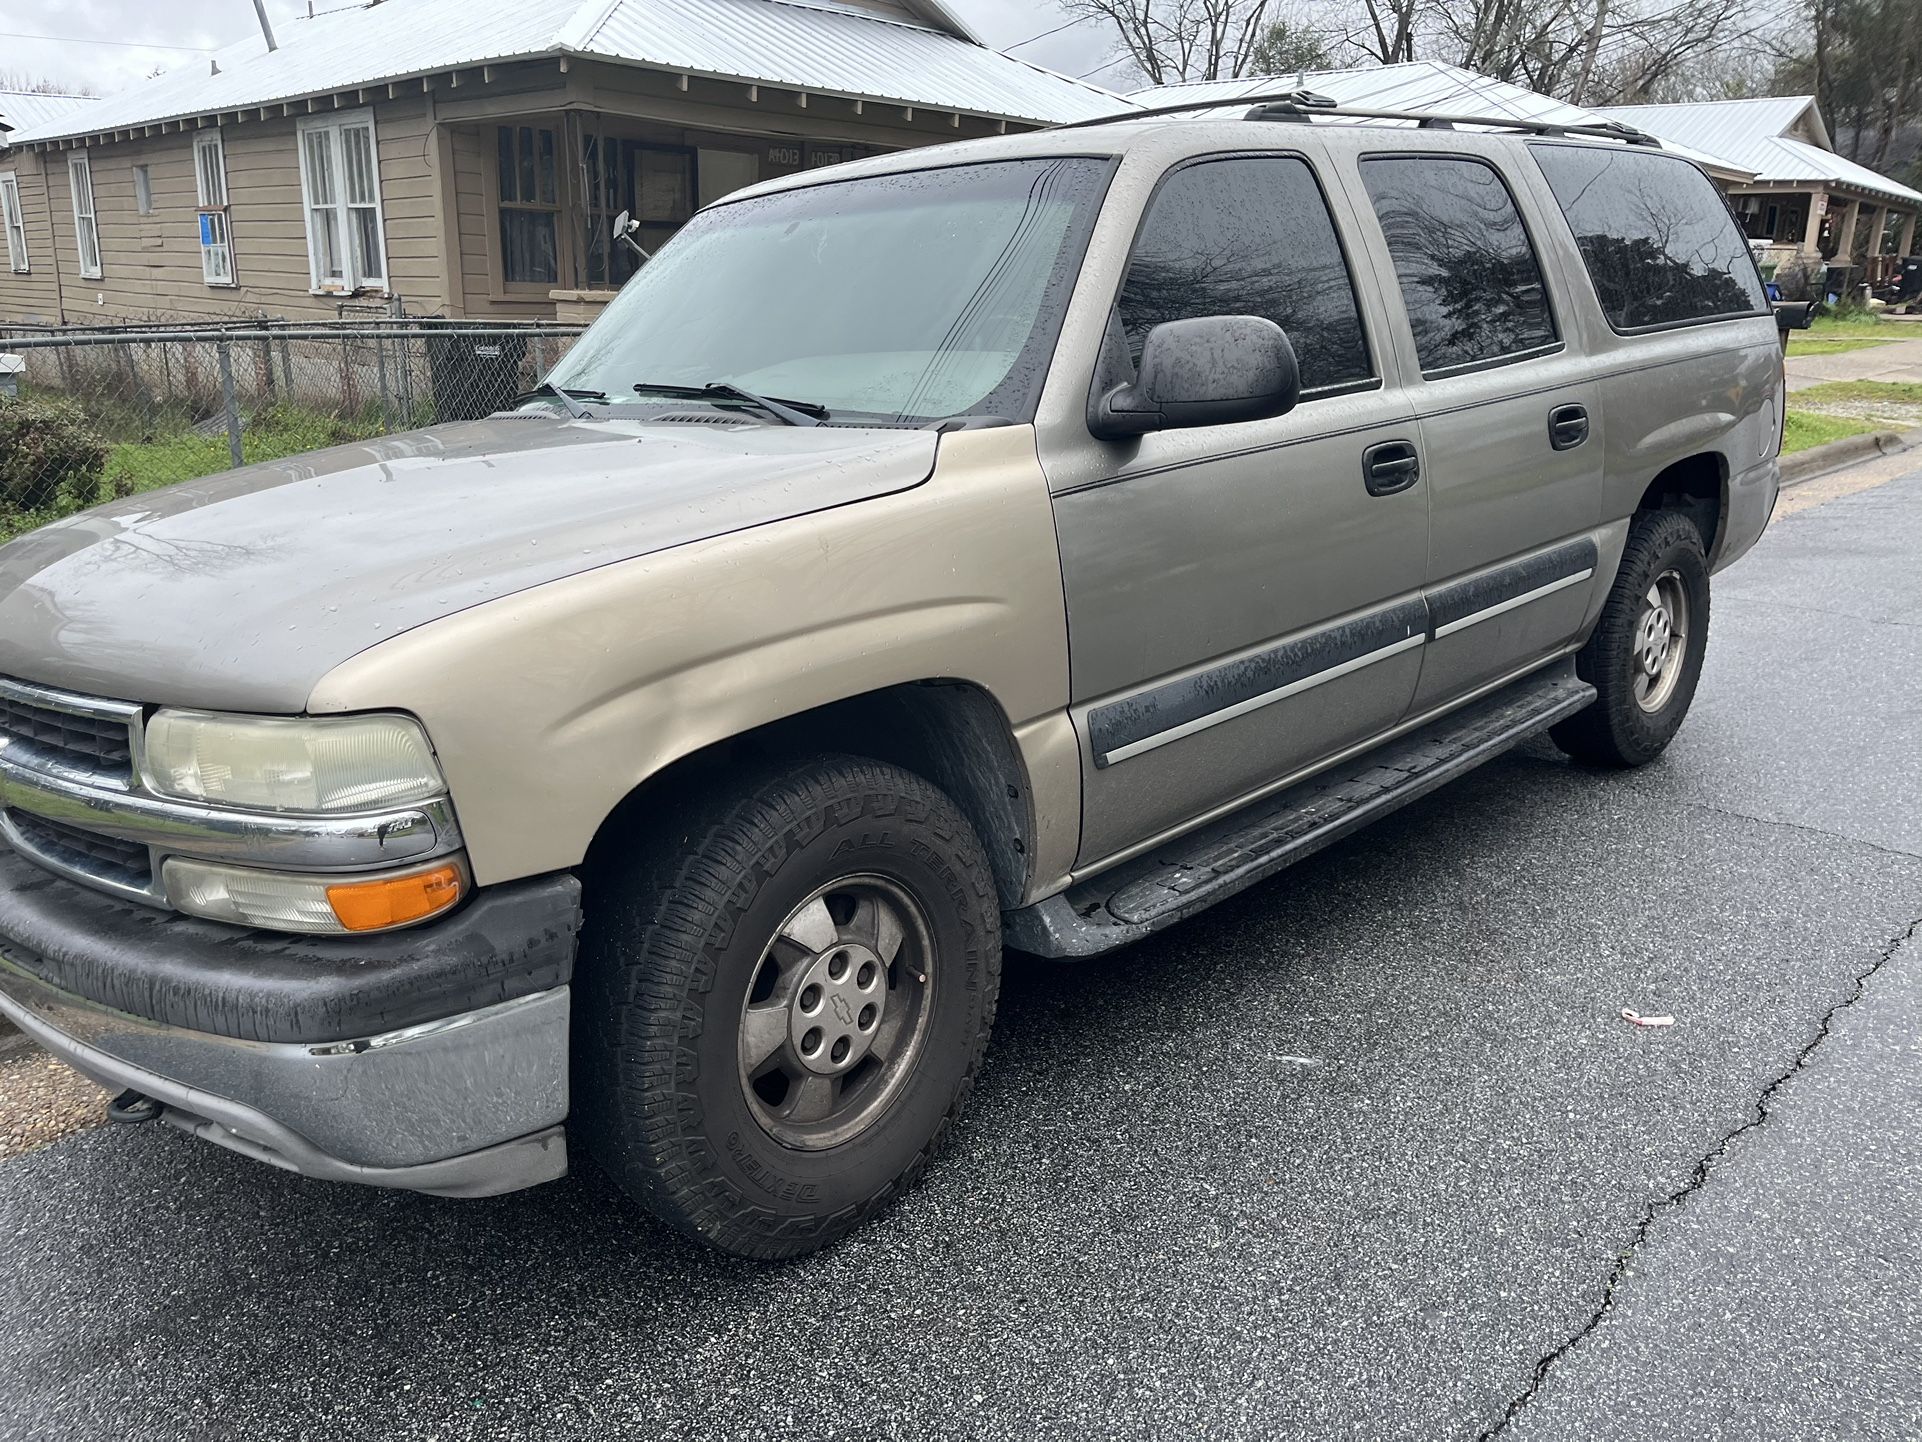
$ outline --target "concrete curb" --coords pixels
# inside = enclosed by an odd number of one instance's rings
[[[1779,465],[1779,485],[1788,488],[1849,464],[1871,457],[1897,454],[1922,446],[1922,428],[1904,433],[1884,431],[1848,437],[1806,450],[1782,459]]]

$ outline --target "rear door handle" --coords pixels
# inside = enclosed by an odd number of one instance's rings
[[[1419,479],[1419,457],[1413,444],[1402,439],[1377,444],[1365,449],[1362,459],[1365,485],[1370,496],[1384,496],[1395,494],[1413,487]]]
[[[1549,434],[1552,447],[1557,450],[1569,450],[1583,444],[1589,436],[1590,424],[1586,408],[1577,404],[1567,404],[1550,409],[1548,420]]]

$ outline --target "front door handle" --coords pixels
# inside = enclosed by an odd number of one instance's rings
[[[1362,457],[1365,487],[1371,496],[1386,496],[1412,488],[1419,480],[1419,457],[1414,444],[1403,440],[1395,440],[1376,444],[1366,449]]]
[[[1586,408],[1577,404],[1566,404],[1551,409],[1548,419],[1549,433],[1552,447],[1557,450],[1569,450],[1583,444],[1589,436],[1590,424]]]

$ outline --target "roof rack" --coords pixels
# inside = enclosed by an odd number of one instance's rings
[[[1350,107],[1310,90],[1300,89],[1283,93],[1190,101],[1056,125],[1052,129],[1074,129],[1156,117],[1181,115],[1195,110],[1247,106],[1243,119],[1268,122],[1311,123],[1316,116],[1406,122],[1423,129],[1450,129],[1466,126],[1511,130],[1547,136],[1575,136],[1618,140],[1633,145],[1660,147],[1659,139],[1615,119],[1591,124],[1571,124],[1484,115],[1456,115]]]

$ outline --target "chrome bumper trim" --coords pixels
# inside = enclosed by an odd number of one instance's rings
[[[425,859],[460,849],[462,837],[447,798],[383,812],[336,816],[244,812],[164,799],[148,794],[62,777],[18,764],[0,743],[0,809],[14,809],[98,834],[152,847],[157,879],[159,861],[170,855],[274,868],[322,871],[365,870]],[[72,869],[55,866],[14,833],[7,839],[25,855],[72,875]],[[74,878],[92,885],[103,885],[100,879],[81,871]]]
[[[381,1036],[324,1044],[248,1042],[170,1027],[116,1012],[50,986],[0,960],[0,1012],[46,1049],[109,1088],[134,1090],[161,1103],[170,1125],[261,1161],[312,1177],[452,1196],[489,1196],[560,1177],[568,1169],[562,1123],[568,1112],[568,1018],[571,994],[566,986]]]

